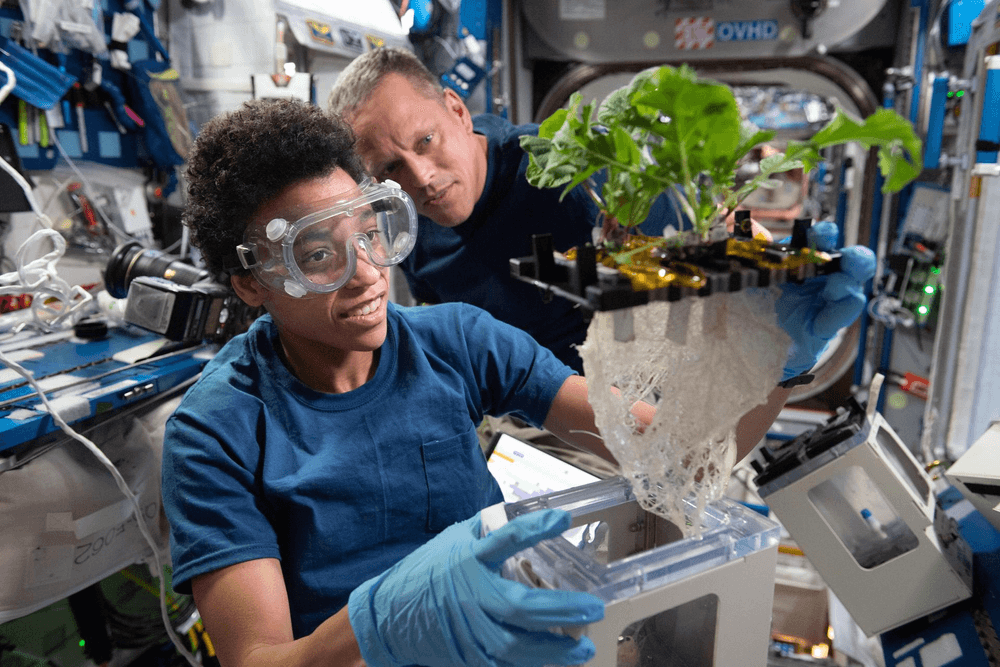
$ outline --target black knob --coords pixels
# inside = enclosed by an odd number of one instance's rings
[[[812,36],[810,22],[824,10],[826,5],[826,0],[791,0],[791,9],[794,16],[799,19],[803,38],[807,39]]]

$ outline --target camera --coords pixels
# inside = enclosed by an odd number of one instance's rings
[[[206,270],[197,268],[184,262],[179,258],[156,249],[144,248],[137,242],[131,241],[117,247],[107,265],[104,274],[105,288],[114,298],[127,298],[130,284],[136,276],[155,276],[180,285],[190,286],[200,282],[209,281],[212,275]]]
[[[131,281],[124,316],[126,321],[160,334],[171,340],[183,342],[191,342],[207,339],[215,339],[224,325],[227,314],[226,301],[229,292],[219,284],[204,283],[191,286],[174,283],[161,277],[140,276]]]
[[[154,249],[142,248],[137,242],[128,242],[116,248],[104,272],[105,286],[109,294],[116,298],[127,298],[123,316],[126,321],[159,334],[173,341],[189,343],[205,340],[221,343],[246,329],[261,310],[249,307],[227,288],[213,280],[209,272],[186,263],[178,257]]]

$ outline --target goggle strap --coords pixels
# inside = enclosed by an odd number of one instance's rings
[[[256,257],[256,244],[239,244],[236,248],[236,252],[240,262],[244,269],[251,269],[251,267],[259,263]]]

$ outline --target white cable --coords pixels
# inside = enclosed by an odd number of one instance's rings
[[[46,216],[38,205],[33,195],[33,190],[31,186],[21,174],[4,158],[0,157],[0,167],[10,175],[21,188],[29,205],[41,223],[50,230],[53,226],[51,220]],[[0,89],[0,103],[2,103],[14,86],[16,82],[16,77],[13,71],[0,61],[0,68],[7,76],[7,82]]]
[[[130,502],[140,533],[151,549],[160,585],[160,609],[163,622],[169,637],[180,654],[194,667],[200,667],[198,660],[182,643],[173,629],[166,605],[166,591],[162,560],[156,543],[147,525],[137,497],[114,464],[93,442],[70,427],[58,412],[51,405],[43,390],[38,384],[30,372],[0,352],[0,361],[23,377],[37,393],[53,420],[68,436],[84,445],[112,475],[120,491]]]
[[[162,249],[162,253],[171,253],[182,244],[183,238],[180,238],[169,246]]]
[[[55,183],[53,191],[44,202],[42,205],[42,211],[48,211],[49,207],[55,200],[68,186],[72,182],[78,178],[75,174],[71,174],[65,179],[59,182],[57,182],[55,178],[51,178],[52,182]]]
[[[933,67],[940,67],[945,65],[945,57],[941,45],[941,22],[945,12],[951,4],[951,0],[944,0],[941,4],[934,18],[930,20],[926,43],[930,46],[930,50],[934,57],[934,62],[928,63]]]
[[[2,62],[0,62],[0,72],[2,72],[6,75],[7,81],[0,89],[0,104],[4,101],[16,84],[16,77],[14,71]]]
[[[186,224],[182,226],[182,231],[180,241],[180,247],[179,256],[182,258],[187,258],[190,248],[189,246],[190,236],[189,228]]]
[[[64,290],[69,285],[55,275],[54,264],[65,250],[65,239],[52,229],[52,221],[42,211],[35,200],[31,186],[4,158],[0,157],[0,167],[9,174],[22,189],[31,209],[46,228],[30,236],[18,250],[16,274],[20,284],[3,287],[4,279],[14,274],[0,274],[0,293],[24,292],[23,287],[33,282],[35,291],[32,302],[33,313],[38,317],[35,305],[45,309],[47,298],[36,293],[41,288],[51,296],[81,297],[79,301],[57,317],[55,321],[43,324],[47,327],[66,319],[93,298],[78,286]],[[173,628],[166,605],[166,588],[162,562],[158,548],[146,523],[137,497],[131,490],[118,469],[94,443],[71,428],[51,405],[43,390],[27,370],[0,352],[0,362],[19,373],[35,390],[55,423],[70,437],[82,443],[110,472],[122,494],[129,500],[140,532],[152,551],[160,587],[160,610],[163,623],[171,642],[192,667],[200,667],[200,662],[182,643]],[[55,249],[38,260],[24,264],[23,256],[32,241],[45,232],[51,232]],[[14,86],[15,77],[13,72],[0,61],[0,70],[7,74],[8,81],[0,90],[0,103],[4,100]],[[89,183],[68,157],[53,134],[53,140],[66,161],[89,190]],[[119,231],[127,239],[127,234],[115,227],[98,208],[108,227]],[[54,282],[58,285],[56,291],[43,286]]]
[[[915,324],[915,317],[911,311],[902,306],[902,301],[897,298],[891,297],[886,294],[882,294],[872,298],[868,304],[868,311],[870,316],[881,323],[888,329],[894,329],[898,324],[908,329]]]
[[[434,40],[444,48],[444,49],[453,60],[457,60],[460,56],[456,52],[454,48],[448,43],[448,41],[438,35],[434,35]]]
[[[97,199],[94,194],[94,190],[89,181],[69,156],[61,145],[54,133],[52,133],[51,140],[61,155],[73,172],[77,175],[84,187],[84,192],[91,201],[96,203]],[[133,239],[133,236],[113,223],[103,211],[103,207],[95,205],[93,208],[100,216],[107,227],[118,235],[120,239],[127,240]]]
[[[51,229],[54,226],[52,222],[42,211],[34,197],[32,187],[20,173],[4,158],[0,155],[0,167],[9,174],[22,189],[30,207],[44,227]]]
[[[32,314],[37,324],[47,331],[70,321],[93,302],[93,297],[79,286],[71,286],[56,274],[55,264],[65,251],[66,241],[60,234],[49,228],[34,232],[19,248],[16,255],[16,271],[0,276],[0,294],[20,294],[28,292],[32,294]],[[72,429],[51,405],[42,389],[28,371],[8,358],[0,350],[0,362],[23,376],[36,392],[55,423],[69,436],[85,445],[111,473],[121,491],[132,504],[140,532],[152,549],[160,583],[161,615],[171,641],[193,667],[197,667],[198,663],[192,654],[186,650],[173,630],[166,606],[166,592],[162,561],[139,507],[138,500],[112,462],[89,440]],[[26,255],[38,243],[48,239],[54,248],[39,258],[27,262]],[[56,310],[47,303],[52,298],[58,299],[64,306]],[[47,312],[54,315],[49,319],[40,315]]]
[[[18,295],[28,293],[32,295],[31,311],[37,325],[44,330],[50,331],[88,311],[94,298],[79,286],[71,286],[57,274],[55,265],[65,252],[66,241],[59,233],[51,229],[43,229],[37,231],[22,243],[15,256],[16,271],[0,275],[0,294]],[[29,252],[46,239],[52,243],[53,249],[39,258],[29,261],[25,258]],[[59,301],[58,307],[49,303],[51,298]]]

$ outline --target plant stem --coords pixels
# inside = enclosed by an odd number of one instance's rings
[[[593,188],[593,182],[588,178],[582,185],[586,193],[597,206],[597,207],[603,211],[607,208],[605,203]]]

